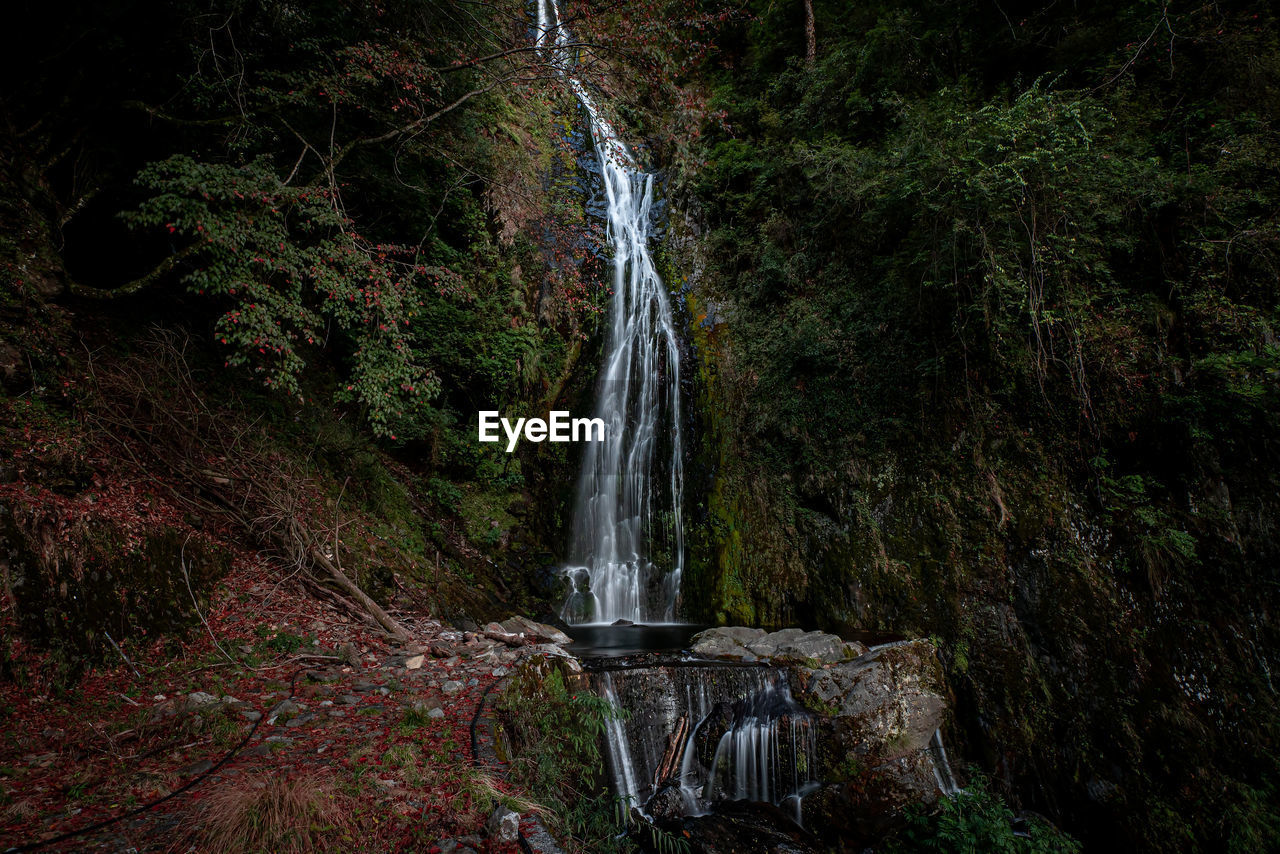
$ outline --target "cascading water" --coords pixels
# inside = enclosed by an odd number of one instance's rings
[[[563,571],[571,587],[561,615],[569,623],[668,622],[674,620],[683,566],[684,545],[681,513],[683,498],[682,440],[679,391],[680,359],[677,337],[667,292],[655,269],[648,246],[654,177],[642,170],[598,108],[583,83],[572,73],[569,57],[569,33],[561,23],[555,0],[538,0],[538,46],[563,75],[588,115],[606,195],[608,229],[613,251],[613,295],[605,359],[599,380],[595,415],[606,424],[605,441],[587,444],[577,491],[569,567]]]
[[[670,665],[598,672],[593,678],[597,692],[617,707],[644,712],[622,720],[611,720],[606,735],[609,769],[617,794],[635,807],[688,816],[707,814],[715,802],[735,800],[763,801],[788,806],[799,823],[801,798],[816,785],[814,774],[817,765],[816,732],[811,718],[791,697],[784,673],[768,668],[705,665],[679,666]]]
[[[793,700],[784,682],[779,679],[737,705],[732,725],[720,738],[710,767],[710,780],[702,788],[702,801],[727,800],[747,800],[791,805],[797,823],[801,822],[801,799],[818,784],[813,775],[817,758],[816,734],[811,718]],[[682,790],[691,791],[695,781],[681,777]]]

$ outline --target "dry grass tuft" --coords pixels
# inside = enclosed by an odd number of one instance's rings
[[[36,814],[36,808],[34,802],[29,799],[22,799],[11,804],[3,811],[2,815],[6,821],[15,821],[30,818]]]
[[[324,776],[314,773],[290,778],[262,775],[249,775],[221,781],[193,812],[191,826],[175,850],[239,853],[304,854],[332,851],[351,840],[351,819],[347,802]]]

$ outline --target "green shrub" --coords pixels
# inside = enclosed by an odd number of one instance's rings
[[[919,810],[909,813],[907,826],[891,839],[885,850],[891,854],[910,852],[943,852],[947,854],[1075,854],[1081,850],[1079,843],[1046,821],[1037,817],[1017,818],[1007,804],[1000,797],[981,788],[960,792],[955,798],[943,798],[934,812]]]

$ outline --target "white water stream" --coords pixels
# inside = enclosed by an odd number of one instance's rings
[[[666,289],[655,268],[648,246],[654,176],[641,168],[596,105],[585,85],[572,71],[570,37],[554,0],[538,0],[538,44],[545,58],[559,70],[587,112],[606,195],[608,231],[613,250],[610,324],[594,414],[606,424],[605,441],[587,444],[577,491],[569,566],[562,571],[572,586],[561,614],[568,623],[670,622],[675,619],[684,555],[682,517],[683,483],[678,341]]]

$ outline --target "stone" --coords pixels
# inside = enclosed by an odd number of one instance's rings
[[[464,686],[461,682],[454,680],[448,680],[441,685],[441,690],[446,694],[451,695],[456,694],[462,690]]]
[[[685,809],[683,797],[678,787],[671,785],[665,785],[654,794],[647,805],[647,812],[656,820],[661,821],[678,819],[683,816]]]
[[[339,702],[346,705],[355,705],[359,703],[361,699],[357,696],[352,694],[348,694],[340,697],[338,701]]]
[[[942,722],[948,705],[948,694],[935,647],[927,640],[917,640],[879,648],[859,658],[820,669],[796,668],[793,677],[793,690],[797,700],[810,709],[821,710],[825,716],[819,731],[821,776],[825,779],[840,779],[836,769],[852,755],[861,765],[875,767],[925,751]]]
[[[332,683],[338,681],[339,675],[329,671],[315,670],[311,670],[306,672],[306,677],[308,681],[319,683]]]
[[[212,761],[205,759],[196,762],[179,770],[177,773],[181,776],[190,776],[202,774],[212,769],[213,765]]]
[[[504,806],[499,805],[489,818],[486,827],[491,840],[503,845],[515,844],[519,837],[519,814]]]
[[[303,725],[311,721],[316,717],[316,713],[304,713],[288,720],[285,725],[288,727],[294,727]]]
[[[444,718],[446,713],[442,708],[433,708],[427,711],[427,715],[429,718],[438,720]]]
[[[379,686],[377,684],[363,680],[357,680],[351,684],[351,690],[354,692],[368,692],[376,690]]]
[[[415,712],[422,713],[428,713],[433,710],[442,708],[443,702],[437,697],[430,697],[414,701],[411,707]]]
[[[806,632],[796,629],[785,629],[780,631],[771,633],[748,644],[747,648],[761,658],[779,660],[801,662],[816,661],[822,663],[833,663],[845,660],[845,642],[838,636],[821,632]]]
[[[419,669],[423,666],[425,659],[424,655],[418,654],[405,659],[404,667],[409,670],[415,670]]]
[[[255,710],[244,710],[240,712],[240,715],[251,722],[256,722],[262,718],[262,713]]]
[[[801,805],[803,821],[806,827],[822,827],[824,833],[858,845],[872,845],[900,822],[902,813],[913,805],[934,803],[939,796],[933,764],[925,751],[918,751],[864,771],[852,782],[827,784],[805,797]]]
[[[821,842],[796,824],[793,817],[776,807],[769,804],[740,801],[722,803],[711,814],[684,818],[678,826],[682,836],[688,838],[693,850],[709,854],[737,854],[741,852],[770,852],[774,854],[816,854],[825,849]]]
[[[361,663],[358,648],[352,643],[348,642],[340,645],[338,649],[338,653],[342,658],[345,664],[352,667],[359,667]]]
[[[865,654],[869,651],[869,647],[862,643],[855,641],[851,641],[844,644],[844,655],[845,659],[853,659]]]
[[[788,628],[772,632],[744,627],[719,627],[700,632],[692,638],[691,652],[699,657],[728,659],[743,661],[772,660],[801,663],[834,663],[844,661],[866,649],[857,644],[853,653],[845,642],[836,635],[816,631],[810,632],[797,628]]]
[[[273,724],[282,718],[286,720],[300,714],[302,710],[299,705],[288,699],[286,699],[274,707],[270,712],[267,719],[267,724]]]
[[[500,631],[513,634],[522,634],[528,638],[558,645],[565,645],[571,643],[571,637],[555,627],[534,621],[522,616],[513,616],[499,624]]]
[[[188,695],[188,707],[192,709],[209,705],[218,704],[221,702],[218,697],[208,693],[197,691]]]
[[[747,661],[754,661],[758,657],[745,646],[765,636],[765,630],[742,627],[717,627],[700,632],[691,639],[691,651],[694,655],[706,658],[723,658]]]

